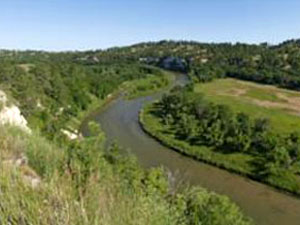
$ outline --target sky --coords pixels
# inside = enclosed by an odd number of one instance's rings
[[[0,0],[0,49],[18,49],[23,50],[28,49],[58,51],[67,50],[73,50],[102,49],[110,47],[128,45],[140,42],[155,41],[166,39],[171,40],[192,40],[202,42],[240,42],[255,43],[268,42],[274,44],[293,38],[300,38],[300,0],[163,0]]]

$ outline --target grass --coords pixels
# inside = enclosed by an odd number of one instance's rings
[[[173,74],[169,72],[161,72],[164,74],[160,75],[155,75],[149,74],[146,78],[142,79],[138,79],[133,81],[125,82],[122,86],[123,90],[126,92],[127,96],[128,99],[132,99],[135,98],[149,95],[167,87],[171,84],[174,79],[174,74]]]
[[[257,162],[261,160],[260,156],[256,156],[242,153],[223,153],[217,149],[204,146],[192,145],[186,141],[177,139],[173,130],[162,123],[160,118],[154,113],[157,109],[155,104],[149,104],[140,113],[139,121],[145,131],[160,142],[170,148],[183,154],[193,158],[196,160],[202,161],[226,170],[263,182],[282,190],[299,195],[300,193],[300,179],[294,175],[290,175],[290,177],[261,177],[256,174],[259,172],[255,162]]]
[[[280,98],[275,94],[277,93],[273,91],[275,90],[270,90],[262,88],[257,88],[251,87],[253,88],[248,89],[246,93],[242,96],[247,97],[253,99],[255,99],[263,101],[267,101],[274,102],[283,103],[287,102],[287,100]]]
[[[69,143],[59,147],[50,142],[38,134],[28,135],[13,127],[0,127],[0,224],[21,224],[44,225],[52,224],[97,225],[129,225],[133,224],[140,225],[179,225],[196,224],[189,221],[196,221],[204,225],[219,224],[223,220],[226,224],[249,225],[253,223],[242,214],[241,210],[226,197],[209,192],[201,188],[185,189],[181,192],[169,189],[168,182],[161,169],[157,168],[146,170],[141,169],[133,158],[112,154],[100,147],[104,140],[103,138],[89,137],[74,145]],[[39,186],[33,188],[24,178],[24,172],[32,171],[32,167],[42,180]],[[29,160],[29,165],[19,167],[7,163],[8,160],[21,154],[26,154]]]
[[[1,127],[0,142],[0,219],[0,224],[96,224],[151,224],[174,224],[177,217],[172,215],[175,210],[162,195],[153,191],[153,193],[148,193],[139,187],[131,187],[118,171],[118,166],[122,165],[113,166],[106,161],[98,146],[94,146],[98,152],[89,156],[89,152],[93,147],[89,145],[85,150],[85,157],[91,156],[96,164],[90,164],[88,169],[93,170],[92,174],[85,184],[85,192],[80,194],[80,199],[78,196],[78,190],[75,177],[77,172],[80,179],[86,172],[80,163],[73,164],[75,169],[72,174],[67,172],[66,167],[67,150],[62,147],[58,147],[48,141],[38,134],[30,135],[25,134],[15,127]],[[29,166],[34,169],[42,179],[42,184],[37,188],[33,188],[23,179],[25,166],[18,168],[12,164],[7,164],[8,160],[18,157],[21,154],[26,154],[29,160],[29,165],[25,167],[28,172]],[[125,171],[128,169],[138,174],[135,182],[138,184],[138,176],[143,176],[143,171],[139,169],[137,165],[133,164],[127,168],[125,167],[119,168]],[[128,165],[131,161],[127,161]]]
[[[209,83],[197,84],[195,86],[195,92],[204,93],[209,100],[218,104],[228,104],[235,112],[244,112],[255,118],[261,117],[270,119],[273,130],[279,133],[285,133],[300,130],[300,93],[298,92],[277,88],[272,86],[256,84],[251,82],[235,80],[236,79],[227,78],[229,79],[219,79]]]

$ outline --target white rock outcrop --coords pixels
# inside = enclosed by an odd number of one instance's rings
[[[13,105],[9,105],[8,107],[8,102],[6,94],[2,91],[0,89],[0,125],[4,125],[6,124],[13,125],[19,127],[25,131],[29,133],[31,133],[31,130],[28,128],[26,119],[24,117],[21,113],[20,109],[17,106]]]
[[[61,132],[65,135],[71,140],[73,140],[81,138],[81,134],[80,133],[79,135],[77,130],[73,131],[70,131],[65,129],[61,129]]]

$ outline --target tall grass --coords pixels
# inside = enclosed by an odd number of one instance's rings
[[[1,155],[0,166],[0,224],[63,225],[67,224],[82,225],[160,225],[187,224],[200,225],[227,224],[246,225],[251,223],[242,213],[236,205],[230,202],[228,198],[211,193],[201,189],[194,190],[186,189],[182,192],[171,190],[162,169],[156,168],[148,170],[141,169],[134,158],[121,156],[118,153],[118,147],[114,146],[108,149],[103,148],[103,134],[92,136],[83,140],[71,142],[67,141],[59,146],[51,143],[35,132],[31,135],[24,134],[16,128],[6,127],[0,127],[0,151]],[[42,181],[36,188],[26,181],[26,168],[35,171]],[[18,157],[22,153],[28,157],[28,165],[17,166],[12,163],[8,163],[9,159]],[[224,213],[229,216],[223,218]]]
[[[105,159],[103,151],[97,147],[100,143],[95,138],[82,143],[71,144],[65,149],[52,145],[39,135],[28,136],[13,128],[2,128],[0,139],[1,158],[0,191],[0,224],[108,224],[174,224],[174,219],[168,202],[156,192],[143,191],[139,185],[135,187],[122,179],[127,167],[120,168],[116,165],[112,165]],[[23,180],[22,168],[17,168],[13,165],[7,165],[7,159],[16,157],[24,151],[29,159],[29,165],[42,177],[43,181],[37,188],[33,188]],[[139,180],[134,173],[140,173],[143,178],[147,175],[135,165],[132,165],[130,171],[125,172],[132,175],[132,183]]]

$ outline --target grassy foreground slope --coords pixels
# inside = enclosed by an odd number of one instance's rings
[[[38,135],[28,136],[13,128],[1,128],[0,145],[1,152],[0,197],[1,201],[0,220],[1,224],[20,224],[20,220],[26,224],[174,224],[178,220],[175,207],[172,207],[165,197],[167,185],[160,170],[145,171],[139,168],[132,158],[119,158],[116,153],[107,153],[102,150],[103,134],[100,133],[98,137],[89,138],[79,142],[71,143],[64,147],[57,147]],[[29,165],[23,165],[18,168],[10,164],[8,160],[16,157],[20,154],[24,154],[28,157]],[[26,182],[25,175],[29,176],[29,170],[31,174],[36,173],[41,177],[42,181],[40,185],[34,188]]]
[[[66,143],[62,146],[58,146],[48,141],[37,133],[30,135],[24,133],[16,128],[6,126],[1,128],[0,139],[0,224],[37,224],[41,225],[56,224],[102,224],[106,225],[125,224],[165,225],[182,224],[206,224],[210,225],[229,224],[248,225],[253,223],[245,217],[237,206],[230,201],[228,197],[218,195],[196,187],[189,189],[175,190],[170,187],[162,169],[157,168],[146,170],[140,168],[134,158],[119,156],[117,145],[107,149],[103,148],[104,136],[95,126],[91,129],[98,135],[76,141]],[[20,158],[28,158],[28,163],[17,164]],[[40,179],[40,184],[32,185],[32,179]]]

